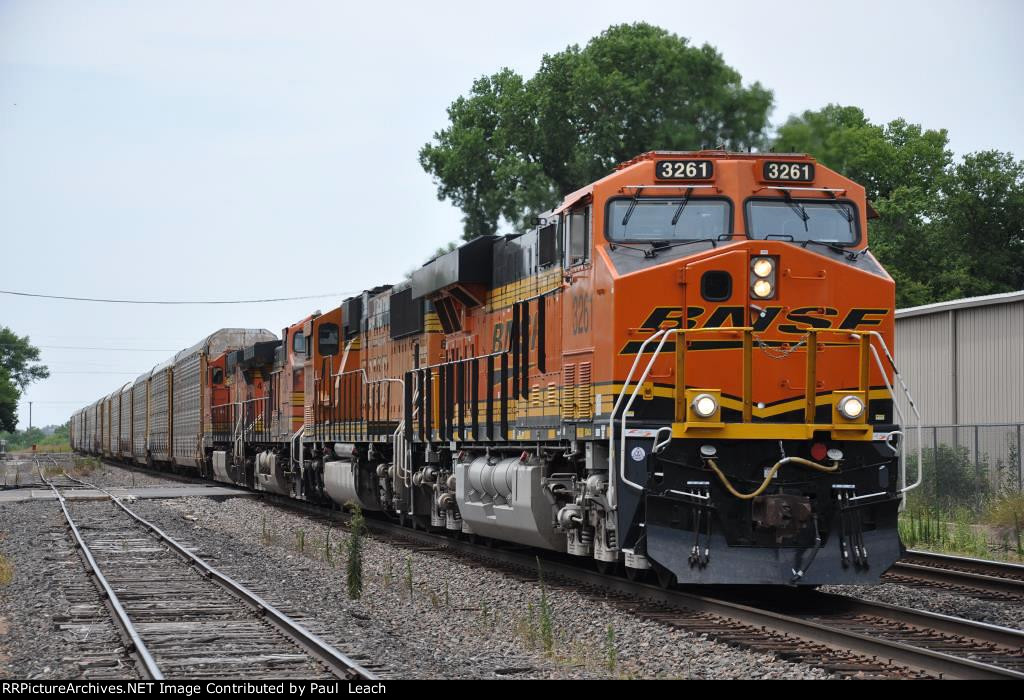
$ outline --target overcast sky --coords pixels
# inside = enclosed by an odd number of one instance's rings
[[[343,294],[395,280],[461,233],[460,212],[436,198],[434,185],[417,163],[418,148],[446,123],[445,108],[479,76],[507,66],[531,76],[544,53],[583,43],[611,24],[643,20],[720,50],[747,82],[759,81],[776,92],[773,124],[805,109],[836,102],[861,106],[874,122],[902,117],[930,128],[947,128],[956,154],[994,147],[1024,156],[1021,28],[1024,4],[1016,0],[897,2],[586,2],[444,3],[185,2],[0,1],[0,289],[63,295],[153,299],[240,299],[338,293],[320,300],[244,306],[152,307],[37,300],[0,295],[0,322],[39,344],[53,377],[29,388],[35,426],[61,422],[81,403],[92,401],[220,326],[264,327],[276,331],[314,310],[335,307]],[[116,348],[120,350],[67,350],[59,346]],[[28,424],[28,406],[22,401],[21,428]]]

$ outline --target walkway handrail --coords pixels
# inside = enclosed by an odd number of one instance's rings
[[[687,333],[711,332],[744,333],[744,347],[749,346],[749,338],[753,329],[748,327],[723,327],[717,328],[682,329],[678,328],[657,330],[642,342],[608,418],[609,474],[617,474],[622,483],[640,492],[644,487],[628,478],[625,474],[627,417],[634,402],[669,337],[676,335],[684,342]],[[807,329],[807,341],[814,344],[814,351],[809,351],[808,366],[808,406],[812,405],[814,370],[813,357],[816,353],[818,335],[828,333],[848,335],[850,339],[860,341],[861,353],[859,363],[860,389],[865,392],[865,403],[870,389],[868,378],[869,361],[867,354],[868,349],[880,372],[902,428],[906,421],[896,397],[896,391],[872,339],[882,348],[890,367],[912,410],[917,434],[917,479],[907,486],[903,440],[894,451],[900,458],[900,495],[919,487],[923,480],[922,421],[917,406],[897,367],[883,336],[877,331],[854,332],[846,329]],[[659,341],[642,373],[630,392],[630,385],[647,347],[654,341]],[[747,366],[749,352],[745,352],[744,365],[744,406],[749,402],[748,389],[751,367]],[[609,503],[613,511],[617,509],[617,479],[609,478]],[[677,406],[685,389],[683,376],[676,376]],[[616,453],[615,419],[624,400],[619,427],[619,445]],[[813,421],[813,412],[808,408],[808,421]],[[681,416],[676,415],[675,421],[683,420]],[[904,434],[900,430],[889,435]]]

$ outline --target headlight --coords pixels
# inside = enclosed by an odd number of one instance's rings
[[[773,285],[766,279],[757,279],[752,286],[752,291],[755,296],[761,298],[767,298],[773,295]]]
[[[858,396],[844,396],[839,402],[837,406],[838,411],[846,418],[850,420],[854,420],[860,417],[864,412],[865,408],[864,403]]]
[[[716,399],[711,394],[700,394],[693,399],[691,405],[695,413],[702,418],[709,418],[714,415],[718,407]]]
[[[774,265],[771,259],[761,257],[763,258],[756,258],[753,263],[752,268],[755,275],[760,278],[767,278],[774,272]]]

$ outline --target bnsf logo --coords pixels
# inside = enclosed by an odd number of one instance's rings
[[[837,309],[829,307],[804,307],[793,309],[782,316],[783,307],[773,306],[763,308],[763,313],[755,314],[751,324],[755,332],[764,332],[772,329],[783,334],[801,334],[808,328],[832,328],[852,330],[880,325],[890,310],[883,308],[851,308],[842,319]],[[741,306],[719,306],[708,309],[696,305],[684,308],[680,307],[655,307],[641,326],[642,330],[666,330],[684,328],[691,329],[695,328],[738,327],[746,325],[745,308]],[[622,350],[624,354],[637,351],[639,344],[635,341],[627,344]]]

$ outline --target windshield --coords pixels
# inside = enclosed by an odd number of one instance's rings
[[[633,199],[617,199],[611,201],[608,208],[607,227],[607,238],[614,241],[664,241],[706,239],[716,239],[719,235],[729,233],[730,205],[726,201],[701,199],[692,197],[686,200],[680,197],[666,199],[643,198],[635,200],[635,207]]]
[[[748,230],[750,238],[757,239],[773,238],[797,241],[820,241],[842,245],[856,243],[859,239],[857,218],[852,204],[841,202],[786,200],[771,201],[750,201],[747,205]]]

